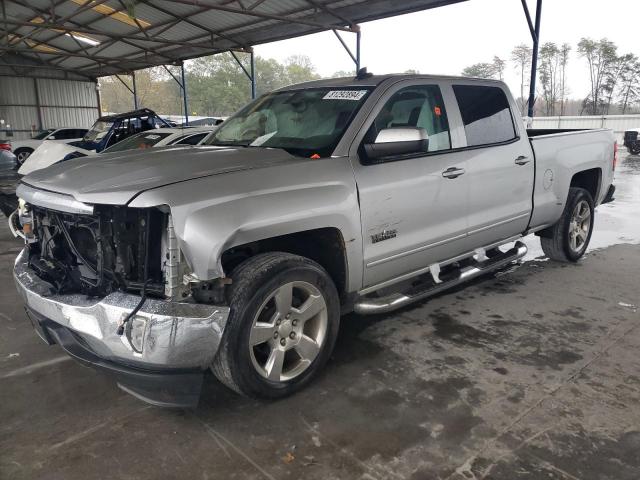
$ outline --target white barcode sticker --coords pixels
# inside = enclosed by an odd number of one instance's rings
[[[366,90],[334,90],[329,92],[322,98],[325,100],[347,100],[358,101],[366,94]]]

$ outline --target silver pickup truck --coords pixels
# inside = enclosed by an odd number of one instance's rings
[[[534,231],[540,237],[545,253],[554,260],[575,262],[584,254],[594,227],[594,207],[612,199],[616,149],[613,133],[607,130],[526,131],[507,87],[502,82],[436,76],[359,74],[356,78],[325,80],[287,87],[260,97],[232,117],[200,147],[178,146],[105,155],[101,162],[79,158],[27,175],[19,187],[20,207],[9,223],[27,245],[15,262],[15,280],[35,329],[47,343],[56,343],[79,360],[113,374],[121,388],[146,401],[165,406],[190,406],[198,402],[203,374],[209,368],[227,386],[244,395],[266,398],[286,396],[306,385],[327,362],[337,337],[340,317],[343,313],[377,314],[401,307],[521,258],[527,249],[518,239]]]

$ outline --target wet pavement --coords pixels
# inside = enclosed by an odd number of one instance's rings
[[[529,261],[425,302],[391,314],[375,317],[345,316],[335,352],[324,373],[302,393],[274,403],[242,399],[207,377],[201,406],[193,411],[169,411],[147,406],[119,390],[109,379],[68,359],[58,348],[44,346],[30,328],[12,283],[10,266],[20,245],[0,226],[0,321],[0,479],[329,479],[629,479],[640,479],[640,285],[640,157],[622,158],[616,177],[616,203],[599,207],[590,252],[577,266],[543,261],[536,238],[528,238]]]

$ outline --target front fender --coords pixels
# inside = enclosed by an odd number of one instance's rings
[[[221,260],[222,253],[231,247],[287,234],[326,227],[337,228],[344,237],[348,267],[348,288],[351,292],[360,288],[362,277],[362,246],[359,209],[353,173],[346,157],[317,160],[308,160],[282,165],[211,176],[187,181],[144,192],[130,203],[130,207],[147,207],[166,203],[171,209],[175,231],[181,243],[181,247],[195,275],[203,281],[224,276]]]

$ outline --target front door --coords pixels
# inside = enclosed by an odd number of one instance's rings
[[[371,163],[361,145],[358,161],[353,163],[360,201],[364,258],[364,287],[372,286],[456,255],[462,252],[467,229],[468,175],[464,174],[467,167],[463,153],[452,151],[452,136],[440,86],[413,81],[392,87],[379,104],[383,106],[375,109],[364,127],[367,131],[361,144],[373,142],[381,130],[396,127],[420,127],[428,133],[428,152],[417,154],[383,158]]]

